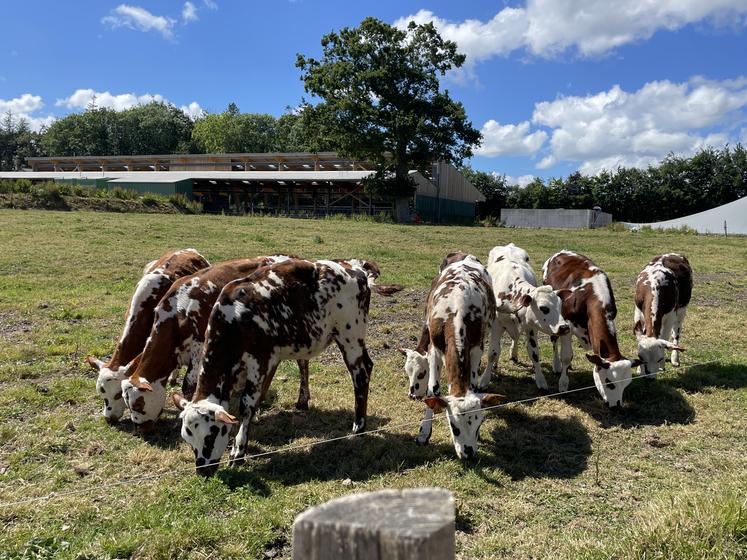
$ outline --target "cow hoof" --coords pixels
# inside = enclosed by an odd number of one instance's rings
[[[551,394],[550,393],[549,388],[545,387],[539,387],[538,389],[538,393],[543,396]]]
[[[295,409],[305,411],[309,410],[309,405],[307,401],[299,401],[295,404]]]
[[[353,425],[352,432],[353,434],[357,434],[362,433],[365,429],[365,420],[364,420],[359,423],[357,422],[356,421]]]
[[[417,437],[415,440],[416,444],[420,446],[424,446],[428,444],[430,438],[425,438]]]
[[[672,362],[672,365],[675,367],[680,367],[680,362],[678,361],[676,362]]]

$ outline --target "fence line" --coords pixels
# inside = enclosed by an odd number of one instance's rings
[[[109,483],[63,492],[51,492],[47,495],[27,498],[21,500],[0,502],[0,508],[12,507],[37,502],[87,493],[95,490],[112,488],[146,480],[155,480],[171,475],[188,474],[200,469],[228,464],[233,459],[227,458],[208,465],[186,467],[133,477]],[[431,422],[447,418],[447,412],[432,415],[430,419],[383,426],[379,428],[354,434],[348,434],[327,439],[281,447],[274,450],[243,456],[244,461],[270,456],[285,452],[314,447],[320,445],[381,433],[393,429],[408,427],[420,427],[423,422]],[[491,412],[498,409],[507,407],[589,390],[596,389],[596,384],[582,387],[516,400],[482,408],[482,412]],[[629,381],[655,376],[659,372],[631,376],[615,382]],[[716,363],[720,360],[691,364],[689,368]],[[454,415],[467,414],[471,412],[454,413]]]

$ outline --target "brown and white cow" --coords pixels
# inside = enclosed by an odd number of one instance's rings
[[[505,399],[502,395],[478,393],[477,388],[485,335],[490,328],[495,314],[495,303],[489,274],[475,256],[459,252],[449,254],[442,262],[439,275],[434,279],[427,300],[425,316],[420,342],[416,350],[399,349],[406,357],[405,368],[409,378],[411,399],[425,396],[426,412],[416,442],[426,444],[431,437],[433,414],[446,409],[453,442],[457,455],[462,459],[476,457],[479,430],[484,418],[482,407],[497,404]],[[442,364],[446,371],[449,395],[444,398],[440,396],[439,378]],[[424,380],[428,374],[427,388]]]
[[[526,350],[532,362],[536,383],[539,389],[548,390],[548,384],[542,372],[539,359],[538,332],[555,337],[570,333],[570,327],[561,315],[562,300],[551,286],[544,285],[538,287],[535,275],[529,261],[529,255],[525,250],[511,243],[505,246],[496,246],[489,253],[487,270],[491,278],[496,301],[496,316],[491,329],[491,343],[487,366],[479,385],[484,388],[490,381],[495,363],[499,360],[501,351],[501,339],[504,332],[508,333],[511,339],[511,359],[517,361],[517,345],[520,334],[524,333],[527,337]]]
[[[261,267],[289,260],[289,256],[276,255],[222,262],[176,281],[156,307],[152,330],[138,361],[127,368],[128,379],[121,383],[125,404],[130,408],[132,421],[146,429],[150,428],[162,412],[166,398],[166,384],[170,376],[173,381],[183,365],[188,367],[182,386],[183,394],[188,398],[192,397],[196,383],[195,367],[198,363],[204,340],[204,334],[212,308],[222,289],[227,283],[248,276]],[[298,360],[301,381],[297,409],[307,409],[309,397],[308,378],[308,361]]]
[[[137,285],[125,315],[124,330],[108,363],[90,356],[85,359],[98,373],[96,391],[104,400],[103,415],[110,423],[119,420],[124,412],[125,405],[122,398],[121,382],[127,377],[126,365],[142,352],[152,327],[156,305],[176,280],[209,266],[209,262],[193,248],[166,252],[160,259],[148,263],[141,278]]]
[[[595,384],[604,401],[611,407],[622,405],[623,390],[631,383],[634,368],[641,364],[640,360],[630,360],[622,355],[617,342],[615,320],[617,311],[612,287],[607,275],[588,258],[583,255],[564,250],[557,253],[545,262],[543,269],[543,281],[555,289],[563,300],[562,315],[571,325],[572,333],[560,337],[554,341],[554,371],[560,375],[559,386],[560,391],[567,391],[569,382],[567,373],[573,357],[571,336],[575,334],[586,348],[593,351],[585,356],[594,366],[593,372]],[[558,355],[558,339],[561,347]]]
[[[310,261],[294,259],[259,269],[249,277],[231,282],[224,287],[210,315],[196,390],[191,402],[175,397],[176,405],[183,407],[181,435],[194,450],[198,474],[208,475],[214,471],[228,443],[230,425],[239,422],[226,411],[232,395],[239,395],[239,413],[241,423],[230,455],[232,462],[241,462],[246,452],[249,423],[270,384],[279,362],[286,359],[307,360],[318,355],[334,342],[340,349],[353,383],[355,402],[354,434],[365,429],[369,383],[373,365],[365,343],[372,277],[361,261],[342,263],[328,260]]]
[[[638,342],[639,358],[645,362],[641,366],[641,373],[655,377],[659,370],[663,369],[666,349],[671,350],[671,364],[679,367],[679,352],[684,351],[679,345],[682,326],[692,292],[692,270],[687,258],[677,254],[670,253],[654,257],[637,277],[635,297],[634,332]]]

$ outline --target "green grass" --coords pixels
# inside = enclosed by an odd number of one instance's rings
[[[0,558],[238,558],[289,557],[292,519],[305,508],[353,491],[437,485],[453,491],[457,505],[457,545],[459,558],[747,558],[746,528],[747,506],[747,310],[747,241],[738,237],[720,238],[679,233],[533,230],[407,226],[360,221],[0,210]],[[362,257],[378,261],[384,283],[403,283],[407,289],[391,298],[373,297],[369,343],[375,363],[369,406],[369,427],[387,429],[377,434],[261,457],[240,468],[224,468],[207,481],[191,475],[192,455],[179,436],[175,410],[168,408],[154,435],[136,436],[128,419],[111,428],[101,418],[93,374],[82,363],[86,354],[110,354],[120,332],[126,305],[144,264],[170,248],[195,247],[212,261],[285,251],[311,258]],[[681,343],[687,347],[680,369],[669,369],[655,382],[635,381],[627,391],[625,409],[608,412],[594,390],[502,409],[484,422],[479,460],[472,466],[457,461],[445,423],[437,423],[429,447],[413,444],[423,405],[409,401],[398,345],[415,346],[426,291],[443,255],[455,249],[469,250],[485,260],[490,247],[511,241],[527,249],[537,272],[550,254],[567,247],[587,254],[610,274],[619,307],[618,328],[624,353],[634,351],[632,292],[636,275],[652,255],[666,251],[684,252],[694,266],[696,284]],[[284,364],[274,380],[269,399],[251,433],[250,450],[255,453],[345,435],[352,425],[352,389],[338,352],[331,349],[311,364],[311,411],[294,411],[299,378],[295,364]],[[537,395],[523,347],[518,366],[504,358],[492,388],[514,400]],[[571,388],[593,385],[589,365],[577,349],[571,374]],[[558,384],[550,368],[550,344],[541,339],[543,365],[550,384]],[[46,501],[11,506],[7,503],[57,493]],[[176,472],[152,481],[141,477],[154,472]]]

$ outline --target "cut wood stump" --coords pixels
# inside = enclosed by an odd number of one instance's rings
[[[420,489],[387,490],[349,495],[312,508],[300,514],[293,524],[293,560],[452,560],[455,554],[455,509],[453,497],[447,490],[436,488],[418,488]]]

